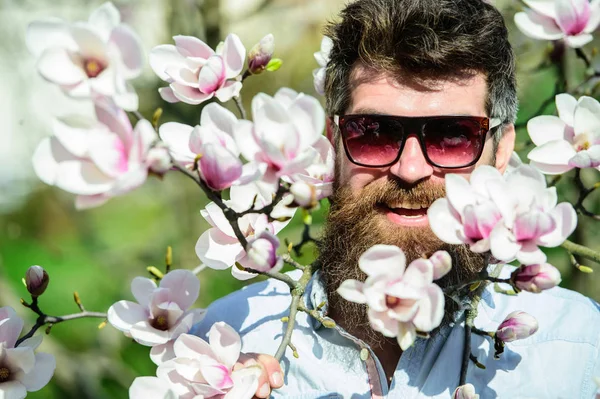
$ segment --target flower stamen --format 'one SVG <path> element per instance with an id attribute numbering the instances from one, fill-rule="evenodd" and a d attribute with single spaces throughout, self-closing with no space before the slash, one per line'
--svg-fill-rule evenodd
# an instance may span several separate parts
<path id="1" fill-rule="evenodd" d="M 8 368 L 4 367 L 0 367 L 0 383 L 8 381 L 11 374 L 10 370 Z"/>

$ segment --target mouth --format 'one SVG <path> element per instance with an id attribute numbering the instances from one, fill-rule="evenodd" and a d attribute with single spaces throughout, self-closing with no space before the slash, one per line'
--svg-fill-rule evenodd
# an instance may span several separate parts
<path id="1" fill-rule="evenodd" d="M 427 213 L 430 204 L 399 203 L 401 204 L 378 204 L 379 207 L 390 221 L 398 225 L 414 227 L 425 227 L 429 225 Z"/>

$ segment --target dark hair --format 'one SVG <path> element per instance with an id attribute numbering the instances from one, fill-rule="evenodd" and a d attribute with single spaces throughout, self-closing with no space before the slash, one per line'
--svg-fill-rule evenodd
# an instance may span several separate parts
<path id="1" fill-rule="evenodd" d="M 518 104 L 516 94 L 515 65 L 514 55 L 508 40 L 508 33 L 501 14 L 496 8 L 482 0 L 357 0 L 346 6 L 341 13 L 341 20 L 329 23 L 324 34 L 334 40 L 327 68 L 325 85 L 326 107 L 329 115 L 343 114 L 350 105 L 351 95 L 351 77 L 355 66 L 361 64 L 376 73 L 386 71 L 400 78 L 405 77 L 425 82 L 433 80 L 455 79 L 481 72 L 486 76 L 488 91 L 486 109 L 490 117 L 498 118 L 505 124 L 515 122 Z"/>

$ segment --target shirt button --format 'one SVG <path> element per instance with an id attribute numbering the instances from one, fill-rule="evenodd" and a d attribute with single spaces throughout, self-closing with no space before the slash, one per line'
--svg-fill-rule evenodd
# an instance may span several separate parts
<path id="1" fill-rule="evenodd" d="M 369 352 L 367 348 L 362 348 L 360 352 L 360 358 L 362 361 L 366 361 L 369 357 Z"/>

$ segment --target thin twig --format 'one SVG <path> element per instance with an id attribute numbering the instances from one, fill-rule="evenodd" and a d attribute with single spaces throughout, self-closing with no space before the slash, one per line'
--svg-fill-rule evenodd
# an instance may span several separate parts
<path id="1" fill-rule="evenodd" d="M 459 381 L 459 386 L 465 385 L 466 380 L 466 376 L 468 367 L 468 363 L 471 355 L 471 327 L 465 319 L 465 327 L 464 344 L 462 361 L 461 366 L 461 371 Z"/>
<path id="2" fill-rule="evenodd" d="M 242 119 L 247 119 L 246 111 L 245 110 L 241 99 L 241 95 L 239 95 L 233 97 L 235 103 L 240 113 Z"/>
<path id="3" fill-rule="evenodd" d="M 596 220 L 600 220 L 600 216 L 586 209 L 583 203 L 590 194 L 600 187 L 600 182 L 595 184 L 589 188 L 586 187 L 581 178 L 581 170 L 577 167 L 575 174 L 575 182 L 579 190 L 579 197 L 574 207 L 577 211 L 586 216 L 590 217 Z"/>
<path id="4" fill-rule="evenodd" d="M 301 296 L 298 292 L 292 292 L 292 301 L 290 307 L 290 312 L 288 317 L 287 328 L 281 343 L 274 357 L 279 361 L 280 361 L 284 354 L 287 347 L 289 346 L 295 323 L 296 315 L 298 310 L 298 306 Z"/>
<path id="5" fill-rule="evenodd" d="M 600 252 L 591 249 L 582 245 L 574 243 L 568 240 L 566 240 L 560 245 L 567 250 L 570 254 L 580 256 L 594 261 L 600 264 Z"/>
<path id="6" fill-rule="evenodd" d="M 576 48 L 576 54 L 578 57 L 578 58 L 582 59 L 586 66 L 586 68 L 590 68 L 591 64 L 591 61 L 581 48 Z"/>
<path id="7" fill-rule="evenodd" d="M 39 328 L 47 324 L 54 325 L 65 321 L 88 317 L 99 318 L 107 318 L 107 313 L 84 311 L 77 313 L 61 316 L 50 316 L 45 314 L 38 306 L 38 297 L 33 297 L 31 305 L 23 301 L 22 300 L 23 305 L 29 308 L 38 315 L 35 323 L 28 333 L 18 339 L 15 344 L 16 348 L 24 341 L 32 337 Z M 83 308 L 83 305 L 79 306 L 80 308 Z"/>
<path id="8" fill-rule="evenodd" d="M 295 260 L 288 254 L 284 254 L 283 256 L 282 254 L 282 258 L 285 263 L 290 265 L 296 268 L 296 269 L 303 270 L 305 269 L 305 266 L 301 264 Z"/>

